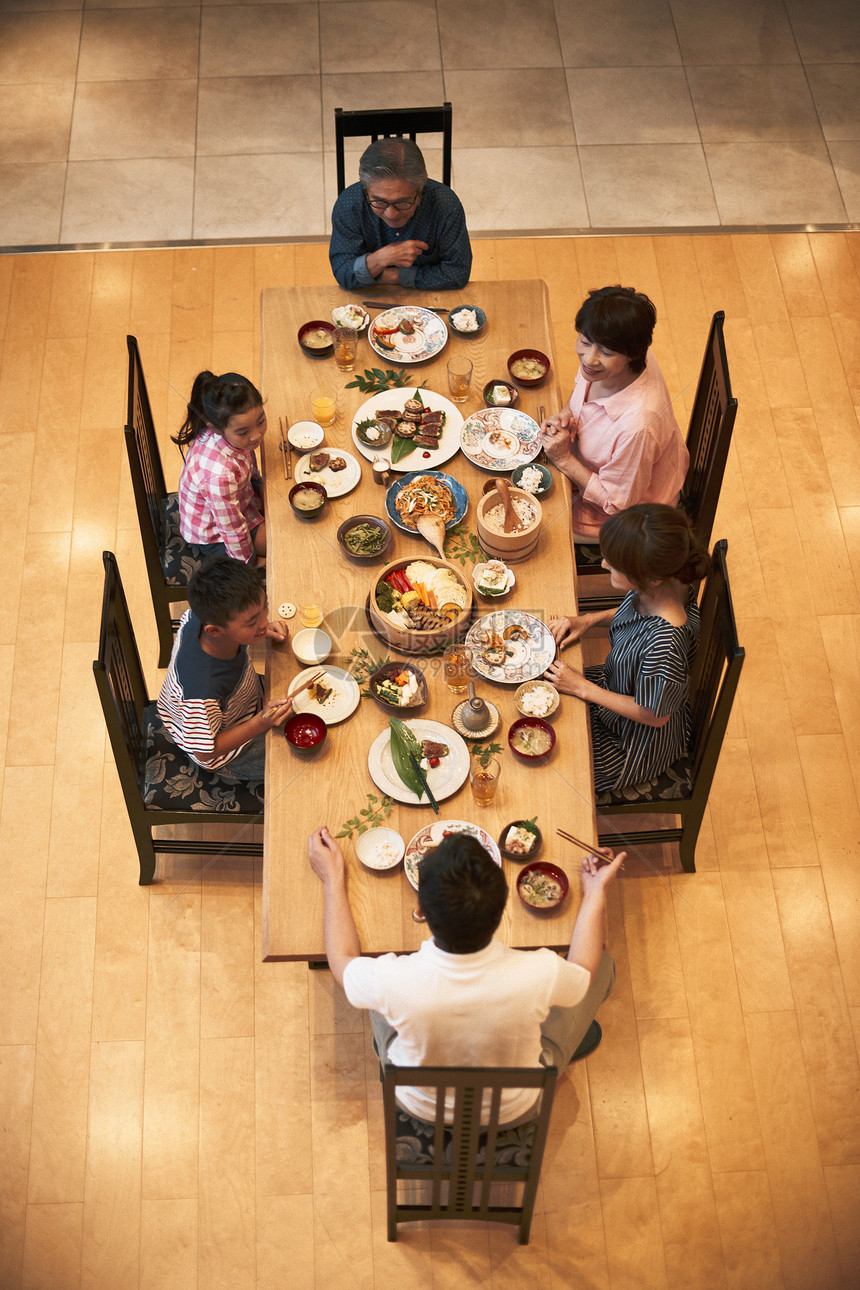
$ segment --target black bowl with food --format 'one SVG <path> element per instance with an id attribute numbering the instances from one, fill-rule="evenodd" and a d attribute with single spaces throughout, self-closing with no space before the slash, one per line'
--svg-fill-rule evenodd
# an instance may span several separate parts
<path id="1" fill-rule="evenodd" d="M 501 379 L 494 379 L 487 382 L 483 388 L 482 395 L 484 402 L 489 406 L 504 407 L 502 406 L 514 407 L 519 400 L 520 392 L 512 383 Z"/>
<path id="2" fill-rule="evenodd" d="M 333 351 L 333 347 L 335 327 L 330 321 L 320 320 L 313 320 L 304 324 L 298 331 L 298 342 L 303 351 L 311 357 L 320 358 L 329 356 Z"/>
<path id="3" fill-rule="evenodd" d="M 328 728 L 326 722 L 316 714 L 308 713 L 295 713 L 285 721 L 284 735 L 288 743 L 297 755 L 306 757 L 315 755 L 325 742 Z"/>
<path id="4" fill-rule="evenodd" d="M 542 845 L 542 833 L 534 821 L 519 819 L 507 824 L 499 836 L 498 843 L 502 855 L 509 860 L 520 862 L 531 860 L 537 855 Z"/>
<path id="5" fill-rule="evenodd" d="M 554 728 L 546 721 L 538 717 L 523 717 L 512 723 L 508 733 L 508 742 L 512 751 L 521 761 L 531 764 L 539 763 L 551 753 L 555 745 L 556 735 Z"/>
<path id="6" fill-rule="evenodd" d="M 323 485 L 315 481 L 303 481 L 294 485 L 288 495 L 290 504 L 295 514 L 303 520 L 311 520 L 317 518 L 322 512 L 328 499 L 327 491 Z"/>
<path id="7" fill-rule="evenodd" d="M 487 320 L 485 312 L 476 305 L 462 305 L 450 310 L 448 314 L 448 325 L 456 334 L 466 338 L 476 337 L 484 329 Z"/>
<path id="8" fill-rule="evenodd" d="M 385 521 L 373 515 L 359 514 L 351 517 L 340 525 L 337 531 L 337 539 L 341 549 L 348 558 L 358 563 L 371 563 L 383 557 L 391 545 L 392 533 Z"/>
<path id="9" fill-rule="evenodd" d="M 523 387 L 535 387 L 540 385 L 545 379 L 550 369 L 550 360 L 545 354 L 535 349 L 521 349 L 513 353 L 508 360 L 507 365 L 508 371 L 513 380 Z"/>
<path id="10" fill-rule="evenodd" d="M 524 866 L 517 876 L 516 887 L 519 898 L 531 910 L 539 912 L 556 909 L 564 902 L 569 890 L 569 879 L 561 868 L 548 861 L 538 861 Z"/>
<path id="11" fill-rule="evenodd" d="M 413 663 L 390 662 L 382 665 L 368 677 L 368 687 L 372 696 L 386 709 L 412 709 L 420 707 L 427 702 L 428 694 L 427 682 L 421 670 Z"/>
<path id="12" fill-rule="evenodd" d="M 388 420 L 370 420 L 361 423 L 355 427 L 355 435 L 364 446 L 373 449 L 385 448 L 390 444 L 394 434 L 395 422 Z"/>

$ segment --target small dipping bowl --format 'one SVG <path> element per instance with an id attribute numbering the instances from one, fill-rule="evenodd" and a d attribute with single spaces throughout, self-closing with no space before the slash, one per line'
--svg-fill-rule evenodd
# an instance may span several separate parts
<path id="1" fill-rule="evenodd" d="M 328 499 L 328 495 L 324 486 L 317 482 L 308 480 L 295 484 L 289 493 L 289 500 L 294 513 L 303 520 L 311 520 L 317 518 L 322 512 Z M 312 509 L 298 504 L 296 498 L 310 492 L 318 496 L 319 500 L 318 504 Z"/>
<path id="2" fill-rule="evenodd" d="M 528 470 L 537 470 L 541 476 L 541 485 L 533 495 L 541 498 L 551 487 L 553 480 L 551 471 L 546 467 L 535 462 L 529 462 L 515 468 L 511 475 L 511 481 L 514 486 L 523 489 L 521 481 L 523 473 Z"/>
<path id="3" fill-rule="evenodd" d="M 355 842 L 355 850 L 359 860 L 366 868 L 378 872 L 390 870 L 397 867 L 402 860 L 405 852 L 405 842 L 399 833 L 389 827 L 374 827 L 360 835 Z"/>
<path id="4" fill-rule="evenodd" d="M 513 353 L 509 358 L 507 364 L 508 371 L 512 379 L 522 386 L 530 388 L 539 386 L 546 378 L 550 369 L 550 359 L 540 351 L 533 349 L 521 349 Z M 534 359 L 543 365 L 545 369 L 540 376 L 531 378 L 527 377 L 517 376 L 512 369 L 514 364 L 520 359 Z"/>
<path id="5" fill-rule="evenodd" d="M 489 406 L 503 406 L 514 407 L 519 400 L 520 394 L 518 389 L 508 381 L 501 379 L 495 379 L 487 382 L 483 389 L 482 396 L 485 403 Z M 511 396 L 507 404 L 497 404 L 491 397 L 494 386 L 505 386 Z"/>
<path id="6" fill-rule="evenodd" d="M 390 528 L 383 520 L 376 516 L 364 514 L 360 514 L 352 516 L 341 524 L 337 531 L 337 537 L 338 543 L 343 553 L 348 559 L 360 564 L 368 564 L 383 558 L 391 545 L 392 533 Z M 376 551 L 366 554 L 353 552 L 347 545 L 345 539 L 347 533 L 352 529 L 363 524 L 371 526 L 384 534 L 382 543 Z"/>
<path id="7" fill-rule="evenodd" d="M 468 339 L 478 336 L 486 326 L 486 313 L 476 305 L 466 304 L 457 306 L 448 312 L 448 324 L 451 330 L 460 336 Z M 474 312 L 478 326 L 472 330 L 461 329 L 455 323 L 452 315 L 456 315 L 463 309 Z"/>
<path id="8" fill-rule="evenodd" d="M 315 714 L 307 713 L 294 713 L 285 723 L 284 734 L 288 743 L 298 756 L 311 756 L 317 753 L 325 741 L 328 728 L 324 720 Z"/>
<path id="9" fill-rule="evenodd" d="M 291 446 L 297 450 L 302 451 L 314 450 L 324 441 L 324 429 L 315 421 L 300 421 L 290 426 L 287 433 L 287 437 Z"/>
<path id="10" fill-rule="evenodd" d="M 487 599 L 499 599 L 509 594 L 516 582 L 514 571 L 501 561 L 494 560 L 475 564 L 472 571 L 472 579 L 476 592 Z M 481 582 L 481 575 L 490 568 L 497 569 L 504 574 L 504 586 L 499 589 L 486 589 Z"/>
<path id="11" fill-rule="evenodd" d="M 356 437 L 362 445 L 370 449 L 374 449 L 387 447 L 393 438 L 394 426 L 390 421 L 375 421 L 372 427 L 366 427 L 364 431 L 360 432 L 356 431 Z M 379 433 L 379 438 L 374 440 L 366 439 L 365 436 L 367 429 L 375 428 Z"/>
<path id="12" fill-rule="evenodd" d="M 517 893 L 522 903 L 535 912 L 542 912 L 556 909 L 564 902 L 569 890 L 569 880 L 564 871 L 549 861 L 537 861 L 525 865 L 518 874 L 516 884 Z M 559 885 L 561 891 L 557 899 L 544 903 L 537 903 L 523 892 L 533 878 L 550 879 Z"/>
<path id="13" fill-rule="evenodd" d="M 508 859 L 520 863 L 534 859 L 542 846 L 543 839 L 541 831 L 536 825 L 531 826 L 535 831 L 533 835 L 534 841 L 529 850 L 524 852 L 508 849 L 505 845 L 505 840 L 510 830 L 524 824 L 525 820 L 514 820 L 506 825 L 499 836 L 498 843 L 502 855 Z"/>
<path id="14" fill-rule="evenodd" d="M 312 320 L 302 325 L 298 332 L 298 342 L 303 351 L 311 357 L 322 358 L 330 356 L 333 352 L 335 327 L 332 322 L 324 320 Z M 316 347 L 305 343 L 304 337 L 310 332 L 317 329 L 321 329 L 329 333 L 330 339 L 328 345 Z"/>
<path id="15" fill-rule="evenodd" d="M 541 718 L 528 716 L 520 718 L 511 725 L 508 734 L 508 742 L 511 750 L 518 759 L 528 764 L 539 764 L 552 753 L 556 742 L 556 733 L 552 726 Z M 514 745 L 517 733 L 522 730 L 539 730 L 546 733 L 550 739 L 549 746 L 545 752 L 536 754 L 524 751 Z"/>
<path id="16" fill-rule="evenodd" d="M 293 639 L 292 648 L 294 655 L 307 666 L 311 666 L 319 664 L 326 660 L 331 652 L 332 644 L 331 638 L 319 628 L 307 628 L 298 632 Z"/>

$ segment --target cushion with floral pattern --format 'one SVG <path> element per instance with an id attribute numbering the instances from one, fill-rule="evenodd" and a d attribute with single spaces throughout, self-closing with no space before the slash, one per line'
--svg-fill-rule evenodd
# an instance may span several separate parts
<path id="1" fill-rule="evenodd" d="M 264 804 L 263 782 L 233 779 L 207 770 L 198 765 L 170 739 L 158 715 L 156 705 L 152 702 L 145 711 L 146 755 L 144 793 L 145 804 L 153 810 L 181 810 L 238 814 L 262 814 Z"/>

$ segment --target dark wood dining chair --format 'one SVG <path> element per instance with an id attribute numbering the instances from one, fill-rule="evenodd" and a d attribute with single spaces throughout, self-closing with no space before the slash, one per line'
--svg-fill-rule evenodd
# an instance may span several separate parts
<path id="1" fill-rule="evenodd" d="M 263 782 L 234 785 L 196 765 L 169 738 L 148 693 L 115 554 L 103 552 L 105 575 L 98 653 L 93 669 L 119 779 L 138 854 L 140 886 L 153 883 L 157 854 L 188 854 L 200 856 L 262 856 L 262 843 L 253 840 L 253 826 L 263 824 Z M 233 836 L 226 842 L 215 839 L 153 837 L 153 829 L 165 825 L 214 825 L 230 825 Z"/>
<path id="2" fill-rule="evenodd" d="M 128 375 L 127 421 L 124 432 L 130 471 L 159 643 L 158 667 L 168 666 L 174 636 L 180 617 L 173 612 L 173 605 L 185 601 L 188 580 L 201 561 L 200 552 L 183 540 L 179 531 L 177 493 L 168 494 L 137 339 L 129 334 L 127 341 L 129 362 Z"/>
<path id="3" fill-rule="evenodd" d="M 746 653 L 738 642 L 726 561 L 727 542 L 721 539 L 714 547 L 711 568 L 700 600 L 700 636 L 689 685 L 692 714 L 692 731 L 689 753 L 655 780 L 597 796 L 598 830 L 603 820 L 619 815 L 659 814 L 680 816 L 681 826 L 634 831 L 623 829 L 599 832 L 599 843 L 615 849 L 643 844 L 678 842 L 683 870 L 695 873 L 695 849 Z"/>
<path id="4" fill-rule="evenodd" d="M 703 547 L 709 546 L 737 412 L 737 400 L 732 396 L 723 329 L 725 313 L 719 310 L 712 318 L 686 438 L 690 461 L 678 505 L 689 517 Z M 579 578 L 605 573 L 601 566 L 599 545 L 576 544 L 576 569 Z M 610 608 L 620 603 L 620 598 L 613 593 L 601 596 L 584 596 L 579 599 L 580 610 L 587 612 Z"/>
<path id="5" fill-rule="evenodd" d="M 450 101 L 436 107 L 359 110 L 335 109 L 335 141 L 338 195 L 346 188 L 344 144 L 346 138 L 361 137 L 373 142 L 380 138 L 407 137 L 415 143 L 417 134 L 442 134 L 442 182 L 450 187 L 452 155 L 452 109 Z"/>
<path id="6" fill-rule="evenodd" d="M 382 1067 L 387 1189 L 388 1241 L 397 1241 L 397 1224 L 416 1221 L 471 1220 L 516 1225 L 520 1244 L 527 1245 L 557 1080 L 556 1067 L 502 1068 L 397 1067 L 386 1063 Z M 498 1124 L 502 1089 L 529 1088 L 541 1092 L 537 1118 L 509 1130 Z M 433 1124 L 411 1117 L 395 1100 L 398 1086 L 418 1086 L 434 1091 L 435 1113 Z M 452 1123 L 445 1125 L 445 1090 L 453 1091 L 454 1110 Z M 489 1102 L 489 1114 L 481 1115 L 485 1100 Z"/>

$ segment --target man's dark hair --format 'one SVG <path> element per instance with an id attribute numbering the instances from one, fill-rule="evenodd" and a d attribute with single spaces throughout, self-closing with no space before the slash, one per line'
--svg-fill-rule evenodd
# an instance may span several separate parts
<path id="1" fill-rule="evenodd" d="M 189 581 L 187 599 L 190 607 L 201 624 L 225 627 L 237 616 L 259 605 L 265 589 L 261 571 L 228 556 L 216 555 L 204 561 Z"/>
<path id="2" fill-rule="evenodd" d="M 494 863 L 483 846 L 472 836 L 452 833 L 423 858 L 419 870 L 419 901 L 431 932 L 440 948 L 450 953 L 463 954 L 475 953 L 488 945 L 502 918 L 508 895 L 507 881 L 500 867 Z"/>
<path id="3" fill-rule="evenodd" d="M 579 309 L 575 321 L 577 331 L 593 343 L 628 357 L 631 372 L 637 375 L 645 370 L 647 351 L 651 344 L 656 320 L 656 310 L 651 300 L 644 294 L 630 287 L 615 285 L 589 291 L 588 296 Z"/>
<path id="4" fill-rule="evenodd" d="M 413 186 L 418 194 L 422 192 L 427 180 L 427 173 L 423 155 L 414 141 L 397 137 L 385 137 L 372 142 L 362 155 L 359 162 L 359 179 L 366 193 L 372 183 L 387 180 L 401 180 Z"/>

